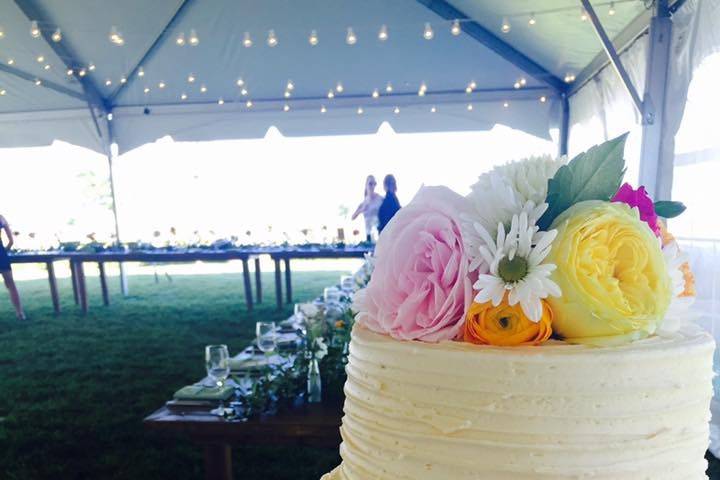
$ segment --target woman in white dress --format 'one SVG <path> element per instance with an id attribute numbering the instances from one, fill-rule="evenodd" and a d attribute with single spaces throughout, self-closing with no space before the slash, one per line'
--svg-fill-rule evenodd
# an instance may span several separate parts
<path id="1" fill-rule="evenodd" d="M 364 199 L 352 216 L 353 221 L 361 214 L 363 214 L 365 223 L 367 241 L 372 241 L 374 237 L 374 232 L 377 231 L 378 222 L 378 211 L 384 199 L 382 196 L 375 192 L 376 182 L 374 175 L 369 175 L 366 180 L 364 195 Z"/>

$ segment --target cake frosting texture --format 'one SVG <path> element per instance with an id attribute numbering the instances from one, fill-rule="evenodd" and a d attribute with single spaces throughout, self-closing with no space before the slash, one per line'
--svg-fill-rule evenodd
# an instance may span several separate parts
<path id="1" fill-rule="evenodd" d="M 452 480 L 556 480 L 571 479 L 616 480 L 700 480 L 705 478 L 708 427 L 714 341 L 695 326 L 667 336 L 655 336 L 626 346 L 598 348 L 551 342 L 541 347 L 496 348 L 453 342 L 434 344 L 398 341 L 356 326 L 352 337 L 340 451 L 343 463 L 324 480 L 425 479 Z"/>

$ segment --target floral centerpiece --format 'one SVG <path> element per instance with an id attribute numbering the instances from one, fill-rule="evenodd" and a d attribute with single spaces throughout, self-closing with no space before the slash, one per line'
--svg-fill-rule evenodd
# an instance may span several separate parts
<path id="1" fill-rule="evenodd" d="M 497 167 L 481 176 L 465 198 L 444 187 L 423 187 L 408 206 L 399 211 L 383 232 L 376 246 L 372 278 L 354 298 L 358 323 L 374 331 L 387 334 L 397 339 L 433 342 L 453 340 L 496 346 L 539 345 L 553 338 L 575 343 L 601 346 L 621 344 L 650 336 L 662 329 L 678 328 L 678 318 L 691 302 L 694 294 L 692 274 L 674 239 L 666 232 L 662 218 L 672 218 L 685 210 L 681 202 L 652 201 L 642 186 L 636 189 L 622 180 L 626 169 L 623 157 L 626 134 L 593 148 L 567 162 L 565 158 L 535 157 Z"/>

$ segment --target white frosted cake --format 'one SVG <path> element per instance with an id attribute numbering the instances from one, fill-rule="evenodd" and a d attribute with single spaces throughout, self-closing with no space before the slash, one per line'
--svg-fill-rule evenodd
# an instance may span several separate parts
<path id="1" fill-rule="evenodd" d="M 696 289 L 688 261 L 662 220 L 680 215 L 686 206 L 673 200 L 653 201 L 644 187 L 622 183 L 625 167 L 623 157 L 625 135 L 590 149 L 571 160 L 535 157 L 503 165 L 481 175 L 465 198 L 445 187 L 425 187 L 386 225 L 377 243 L 370 281 L 353 299 L 356 323 L 351 342 L 341 449 L 342 463 L 326 480 L 700 480 L 705 478 L 705 453 L 708 443 L 714 341 L 689 321 Z"/>
<path id="2" fill-rule="evenodd" d="M 705 478 L 712 371 L 713 339 L 691 326 L 666 338 L 658 336 L 623 346 L 598 348 L 550 342 L 541 347 L 498 348 L 458 342 L 427 343 L 398 341 L 356 326 L 351 343 L 341 448 L 342 464 L 324 480 L 424 479 L 547 480 L 591 478 L 595 480 L 700 480 Z"/>

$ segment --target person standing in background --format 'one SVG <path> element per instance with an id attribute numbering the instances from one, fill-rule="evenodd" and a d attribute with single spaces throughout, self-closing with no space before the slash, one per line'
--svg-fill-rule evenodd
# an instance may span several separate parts
<path id="1" fill-rule="evenodd" d="M 363 214 L 365 223 L 367 241 L 371 242 L 373 238 L 373 229 L 378 226 L 378 211 L 384 199 L 383 197 L 375 192 L 376 180 L 373 175 L 369 175 L 366 180 L 364 195 L 364 199 L 353 214 L 351 218 L 353 221 L 361 214 Z"/>
<path id="2" fill-rule="evenodd" d="M 2 236 L 0 233 L 0 273 L 3 277 L 4 283 L 9 292 L 10 298 L 19 320 L 25 320 L 26 318 L 15 282 L 13 276 L 8 251 L 12 248 L 14 241 L 13 233 L 6 219 L 0 214 L 0 231 L 4 231 L 8 239 L 6 245 L 2 240 Z"/>
<path id="3" fill-rule="evenodd" d="M 384 182 L 383 182 L 386 195 L 379 209 L 378 214 L 379 223 L 378 228 L 380 233 L 388 223 L 401 207 L 396 194 L 397 192 L 397 183 L 395 177 L 391 174 L 385 175 Z"/>

